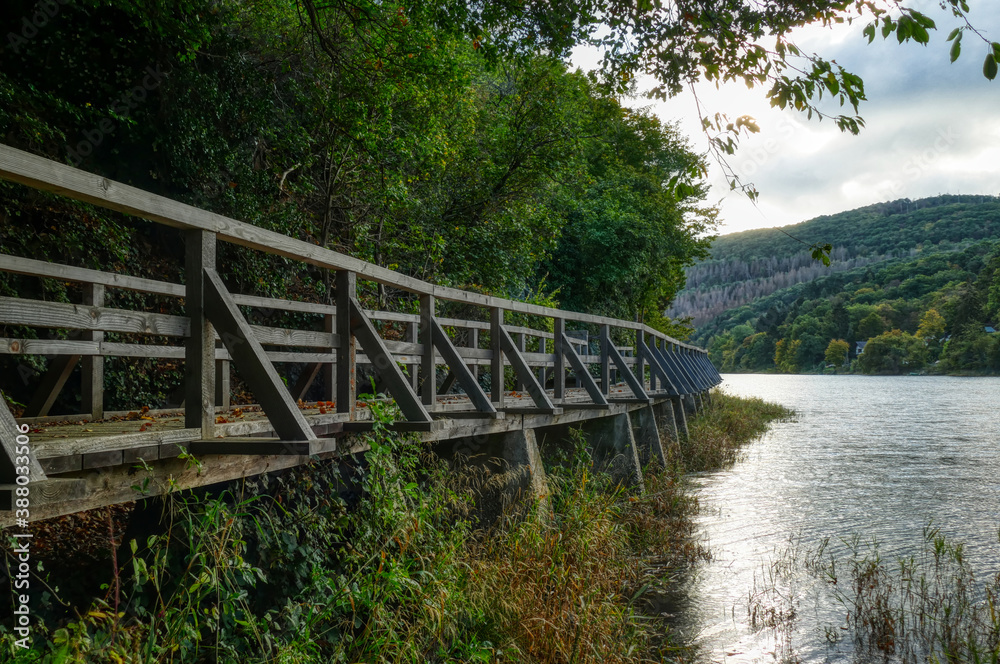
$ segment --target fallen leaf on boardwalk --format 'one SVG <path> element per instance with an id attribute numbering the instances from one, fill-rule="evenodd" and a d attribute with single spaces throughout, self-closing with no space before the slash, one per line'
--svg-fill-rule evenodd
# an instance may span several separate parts
<path id="1" fill-rule="evenodd" d="M 319 409 L 319 414 L 325 414 L 327 413 L 327 409 L 326 408 L 321 406 Z"/>
<path id="2" fill-rule="evenodd" d="M 228 423 L 230 421 L 223 416 L 219 415 L 218 417 L 217 415 L 215 422 L 218 424 L 224 423 Z"/>
<path id="3" fill-rule="evenodd" d="M 143 420 L 155 421 L 155 418 L 146 416 L 141 416 L 140 419 Z"/>
<path id="4" fill-rule="evenodd" d="M 133 411 L 126 414 L 125 419 L 127 420 L 136 420 L 140 418 L 140 414 L 137 412 Z"/>
<path id="5" fill-rule="evenodd" d="M 140 427 L 139 432 L 143 432 L 147 430 L 151 427 L 151 423 L 143 423 Z"/>
<path id="6" fill-rule="evenodd" d="M 242 417 L 244 413 L 242 409 L 238 408 L 237 408 L 233 411 L 232 415 L 235 417 Z"/>
<path id="7" fill-rule="evenodd" d="M 144 414 L 148 413 L 150 409 L 148 406 L 144 406 L 141 408 L 141 412 Z"/>

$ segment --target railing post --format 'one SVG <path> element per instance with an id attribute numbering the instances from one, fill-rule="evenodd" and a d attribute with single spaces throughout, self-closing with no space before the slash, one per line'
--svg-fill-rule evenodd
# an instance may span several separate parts
<path id="1" fill-rule="evenodd" d="M 635 347 L 636 367 L 636 375 L 640 386 L 642 386 L 644 390 L 646 385 L 645 378 L 645 360 L 644 355 L 641 351 L 644 338 L 644 332 L 641 328 L 636 331 L 636 343 Z"/>
<path id="2" fill-rule="evenodd" d="M 555 357 L 553 373 L 554 375 L 554 399 L 559 400 L 564 399 L 565 393 L 565 352 L 563 339 L 565 334 L 565 319 L 561 318 L 554 318 L 554 347 Z"/>
<path id="3" fill-rule="evenodd" d="M 231 388 L 230 373 L 230 361 L 218 358 L 215 362 L 215 405 L 225 409 L 230 408 L 230 392 Z M 224 348 L 221 343 L 217 345 L 217 350 Z"/>
<path id="4" fill-rule="evenodd" d="M 216 267 L 216 237 L 214 233 L 201 230 L 187 230 L 185 234 L 186 251 L 185 270 L 186 287 L 185 300 L 186 311 L 190 321 L 190 336 L 187 340 L 185 354 L 185 428 L 201 428 L 201 437 L 206 440 L 214 438 L 215 424 L 215 350 L 214 329 L 205 311 L 205 269 Z"/>
<path id="5" fill-rule="evenodd" d="M 503 309 L 496 307 L 490 309 L 490 321 L 491 325 L 490 342 L 493 355 L 491 365 L 491 401 L 499 408 L 503 408 L 504 398 L 505 377 L 501 337 L 501 329 L 503 324 L 504 314 Z"/>
<path id="6" fill-rule="evenodd" d="M 470 348 L 475 349 L 479 348 L 479 328 L 469 328 L 470 336 Z M 478 383 L 479 377 L 479 363 L 472 363 L 469 366 L 471 373 Z"/>
<path id="7" fill-rule="evenodd" d="M 95 355 L 81 357 L 82 381 L 81 399 L 83 413 L 90 413 L 91 419 L 96 420 L 103 420 L 104 412 L 103 387 L 104 379 L 104 355 Z M 85 284 L 83 290 L 83 304 L 91 306 L 103 307 L 105 303 L 105 286 L 98 284 Z M 102 342 L 105 334 L 101 331 L 84 331 L 82 337 L 84 341 Z"/>
<path id="8" fill-rule="evenodd" d="M 423 386 L 421 395 L 423 405 L 433 405 L 436 401 L 436 364 L 432 321 L 435 315 L 435 296 L 424 294 L 420 296 L 421 340 L 423 345 L 422 364 Z"/>
<path id="9" fill-rule="evenodd" d="M 547 383 L 547 365 L 542 365 L 538 370 L 539 381 L 544 390 Z M 547 340 L 543 337 L 539 337 L 539 347 L 538 352 L 545 355 L 547 347 Z"/>
<path id="10" fill-rule="evenodd" d="M 336 400 L 338 413 L 349 413 L 350 420 L 354 420 L 356 405 L 356 342 L 351 327 L 351 301 L 356 295 L 356 273 L 341 269 L 336 276 L 336 327 L 340 340 L 336 354 L 337 358 L 336 373 L 337 377 Z"/>
<path id="11" fill-rule="evenodd" d="M 410 381 L 412 389 L 417 392 L 419 385 L 419 369 L 420 365 L 417 363 L 412 363 L 407 365 L 410 376 Z M 406 340 L 411 343 L 419 343 L 419 333 L 420 327 L 417 322 L 407 323 L 407 331 Z"/>
<path id="12" fill-rule="evenodd" d="M 337 376 L 336 363 L 324 363 L 321 369 L 323 380 L 323 396 L 325 401 L 336 401 L 336 390 Z M 336 316 L 333 314 L 324 314 L 324 331 L 331 334 L 336 334 Z M 337 353 L 337 348 L 329 348 L 331 353 Z"/>
<path id="13" fill-rule="evenodd" d="M 611 385 L 610 380 L 610 346 L 611 342 L 610 331 L 610 326 L 606 324 L 602 324 L 600 330 L 601 364 L 601 385 L 602 393 L 606 396 L 610 396 L 610 389 Z"/>

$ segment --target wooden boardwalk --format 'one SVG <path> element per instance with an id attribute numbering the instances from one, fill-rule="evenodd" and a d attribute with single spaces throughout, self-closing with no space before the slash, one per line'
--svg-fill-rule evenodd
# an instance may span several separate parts
<path id="1" fill-rule="evenodd" d="M 0 526 L 13 524 L 17 487 L 30 487 L 30 520 L 136 499 L 137 477 L 149 477 L 147 492 L 162 492 L 245 477 L 363 449 L 363 436 L 372 426 L 369 402 L 393 401 L 401 414 L 394 427 L 430 441 L 487 441 L 512 432 L 528 432 L 593 421 L 625 422 L 644 430 L 658 417 L 683 428 L 684 402 L 690 407 L 721 379 L 703 351 L 635 322 L 564 311 L 430 284 L 311 244 L 211 213 L 0 145 L 0 177 L 178 229 L 176 241 L 184 243 L 184 285 L 0 253 L 0 271 L 79 284 L 81 302 L 51 302 L 23 297 L 0 297 L 0 325 L 19 334 L 0 338 L 0 354 L 13 370 L 20 355 L 46 355 L 48 368 L 19 420 L 0 402 Z M 219 241 L 304 262 L 333 273 L 335 300 L 331 305 L 230 293 L 215 258 Z M 185 380 L 180 399 L 196 407 L 105 412 L 105 357 L 183 360 Z M 365 310 L 358 300 L 358 280 L 375 282 L 404 294 L 420 306 L 417 314 Z M 173 301 L 173 308 L 130 310 L 106 306 L 107 292 L 117 289 Z M 81 374 L 80 414 L 52 416 L 48 412 L 78 366 Z M 252 312 L 262 310 L 305 314 L 313 329 L 254 325 Z M 236 407 L 230 404 L 230 375 L 235 368 L 260 404 Z M 375 377 L 381 397 L 358 397 L 359 378 Z M 448 303 L 461 305 L 462 319 L 437 315 Z M 323 393 L 320 401 L 302 402 L 310 391 Z M 520 326 L 505 323 L 505 313 L 518 315 Z"/>

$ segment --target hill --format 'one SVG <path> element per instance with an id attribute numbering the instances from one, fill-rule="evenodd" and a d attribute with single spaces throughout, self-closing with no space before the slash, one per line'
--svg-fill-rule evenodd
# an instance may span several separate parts
<path id="1" fill-rule="evenodd" d="M 710 258 L 688 269 L 686 287 L 678 295 L 667 314 L 673 318 L 690 318 L 698 329 L 718 315 L 780 290 L 834 273 L 872 265 L 897 258 L 959 250 L 979 240 L 1000 238 L 1000 198 L 992 196 L 966 196 L 944 195 L 912 201 L 907 199 L 873 205 L 817 218 L 782 228 L 758 229 L 721 236 L 713 244 Z M 832 264 L 827 268 L 812 258 L 808 247 L 814 243 L 833 244 Z"/>
<path id="2" fill-rule="evenodd" d="M 839 370 L 842 364 L 864 372 L 895 373 L 916 371 L 989 372 L 1000 370 L 1000 334 L 990 333 L 1000 315 L 1000 198 L 988 196 L 941 196 L 917 201 L 898 201 L 826 216 L 781 229 L 765 229 L 723 236 L 715 242 L 711 258 L 689 269 L 689 284 L 669 313 L 673 316 L 693 316 L 697 327 L 693 342 L 710 347 L 713 359 L 725 371 L 788 371 Z M 812 259 L 803 243 L 830 242 L 835 246 L 829 268 Z M 868 342 L 859 358 L 857 342 Z"/>

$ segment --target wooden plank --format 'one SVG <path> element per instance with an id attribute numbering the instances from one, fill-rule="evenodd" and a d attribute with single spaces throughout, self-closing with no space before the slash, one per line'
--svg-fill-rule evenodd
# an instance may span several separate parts
<path id="1" fill-rule="evenodd" d="M 437 396 L 446 395 L 453 389 L 457 382 L 456 375 L 450 370 L 446 375 L 440 387 L 437 391 Z"/>
<path id="2" fill-rule="evenodd" d="M 319 363 L 321 368 L 321 373 L 323 377 L 323 392 L 324 400 L 333 402 L 336 398 L 336 391 L 337 371 L 335 363 Z M 328 314 L 324 316 L 324 331 L 333 334 L 336 330 L 336 315 Z M 336 354 L 339 347 L 343 344 L 343 340 L 338 337 L 337 342 L 328 350 L 333 353 Z"/>
<path id="3" fill-rule="evenodd" d="M 63 281 L 97 284 L 115 288 L 176 297 L 183 297 L 186 289 L 182 285 L 70 266 L 14 256 L 0 253 L 0 271 L 4 271 L 19 274 L 57 279 Z"/>
<path id="4" fill-rule="evenodd" d="M 32 399 L 25 409 L 23 417 L 42 417 L 47 415 L 57 397 L 79 361 L 81 356 L 77 355 L 65 355 L 55 357 L 50 363 Z"/>
<path id="5" fill-rule="evenodd" d="M 522 357 L 514 341 L 502 326 L 498 326 L 500 337 L 500 345 L 503 352 L 508 358 L 514 369 L 538 408 L 554 411 L 555 405 L 545 392 L 544 387 L 540 385 L 536 377 Z"/>
<path id="6" fill-rule="evenodd" d="M 315 436 L 295 402 L 291 398 L 286 387 L 254 336 L 250 327 L 229 295 L 217 272 L 212 268 L 204 268 L 204 285 L 206 313 L 212 324 L 218 329 L 223 342 L 233 359 L 239 372 L 257 398 L 278 436 L 283 440 L 313 440 Z M 202 435 L 205 440 L 215 437 Z M 214 407 L 211 411 L 214 424 Z"/>
<path id="7" fill-rule="evenodd" d="M 138 312 L 104 307 L 99 305 L 48 302 L 7 297 L 0 297 L 0 322 L 42 328 L 53 328 L 132 333 L 179 337 L 189 336 L 190 327 L 188 318 L 170 315 Z M 83 339 L 91 341 L 100 341 L 100 339 Z M 104 287 L 91 285 L 92 289 Z"/>
<path id="8" fill-rule="evenodd" d="M 67 500 L 80 499 L 86 496 L 86 486 L 84 480 L 74 479 L 46 479 L 41 481 L 32 481 L 31 486 L 31 496 L 32 514 L 36 513 L 38 507 Z M 13 499 L 16 489 L 16 485 L 4 484 L 0 486 L 0 512 L 13 513 Z"/>
<path id="9" fill-rule="evenodd" d="M 231 375 L 230 360 L 215 359 L 215 366 L 216 370 L 215 383 L 216 394 L 215 397 L 215 405 L 224 409 L 228 409 L 230 405 L 231 381 Z"/>
<path id="10" fill-rule="evenodd" d="M 483 413 L 494 414 L 498 411 L 493 405 L 489 397 L 479 384 L 476 378 L 466 365 L 451 340 L 437 321 L 433 317 L 430 321 L 433 332 L 433 341 L 441 353 L 443 358 L 477 410 Z"/>
<path id="11" fill-rule="evenodd" d="M 198 230 L 190 230 L 184 234 L 186 250 L 185 267 L 186 290 L 185 299 L 186 314 L 190 322 L 190 329 L 185 348 L 185 427 L 190 428 L 200 428 L 204 438 L 214 437 L 215 416 L 214 412 L 215 394 L 214 384 L 215 376 L 215 333 L 210 316 L 209 309 L 213 306 L 208 299 L 209 289 L 207 282 L 208 270 L 214 270 L 216 263 L 216 240 L 214 234 Z"/>
<path id="12" fill-rule="evenodd" d="M 375 329 L 356 300 L 351 299 L 350 320 L 352 334 L 358 339 L 379 376 L 390 392 L 406 419 L 411 422 L 429 422 L 433 420 L 418 397 L 412 390 L 407 380 Z"/>
<path id="13" fill-rule="evenodd" d="M 351 302 L 356 295 L 356 274 L 348 271 L 339 271 L 336 276 L 336 301 L 338 309 L 342 313 L 336 317 L 336 329 L 341 341 L 337 346 L 336 359 L 337 370 L 336 377 L 336 403 L 338 413 L 347 413 L 354 419 L 357 392 L 356 379 L 356 342 L 353 334 L 350 312 Z"/>
<path id="14" fill-rule="evenodd" d="M 570 362 L 570 365 L 577 377 L 582 383 L 594 404 L 601 406 L 606 406 L 608 402 L 600 387 L 596 383 L 590 374 L 588 368 L 583 362 L 577 354 L 572 345 L 568 343 L 568 339 L 564 339 L 562 347 L 566 355 Z"/>
<path id="15" fill-rule="evenodd" d="M 85 470 L 96 468 L 121 465 L 123 461 L 123 452 L 120 450 L 82 454 L 82 469 Z"/>
<path id="16" fill-rule="evenodd" d="M 234 301 L 237 305 L 263 309 L 269 309 L 314 314 L 332 315 L 336 313 L 335 306 L 308 302 L 239 294 L 231 294 Z"/>
<path id="17" fill-rule="evenodd" d="M 91 454 L 109 451 L 135 449 L 156 445 L 161 446 L 167 444 L 184 443 L 201 438 L 199 428 L 176 428 L 155 430 L 144 432 L 135 431 L 131 432 L 76 438 L 32 440 L 32 445 L 38 458 L 43 461 L 50 459 L 76 455 Z M 120 430 L 119 423 L 105 423 L 109 430 Z M 225 434 L 227 425 L 219 425 L 218 433 Z M 268 426 L 267 420 L 260 420 L 261 426 Z"/>
<path id="18" fill-rule="evenodd" d="M 407 364 L 411 386 L 415 392 L 419 390 L 419 369 L 420 365 L 416 363 Z M 407 325 L 407 339 L 409 343 L 418 344 L 419 340 L 419 322 L 409 322 Z"/>
<path id="19" fill-rule="evenodd" d="M 212 454 L 221 455 L 275 455 L 308 456 L 316 453 L 318 439 L 295 441 L 285 441 L 275 438 L 235 438 L 215 439 L 194 441 L 187 443 L 187 448 L 190 453 L 198 455 Z"/>

